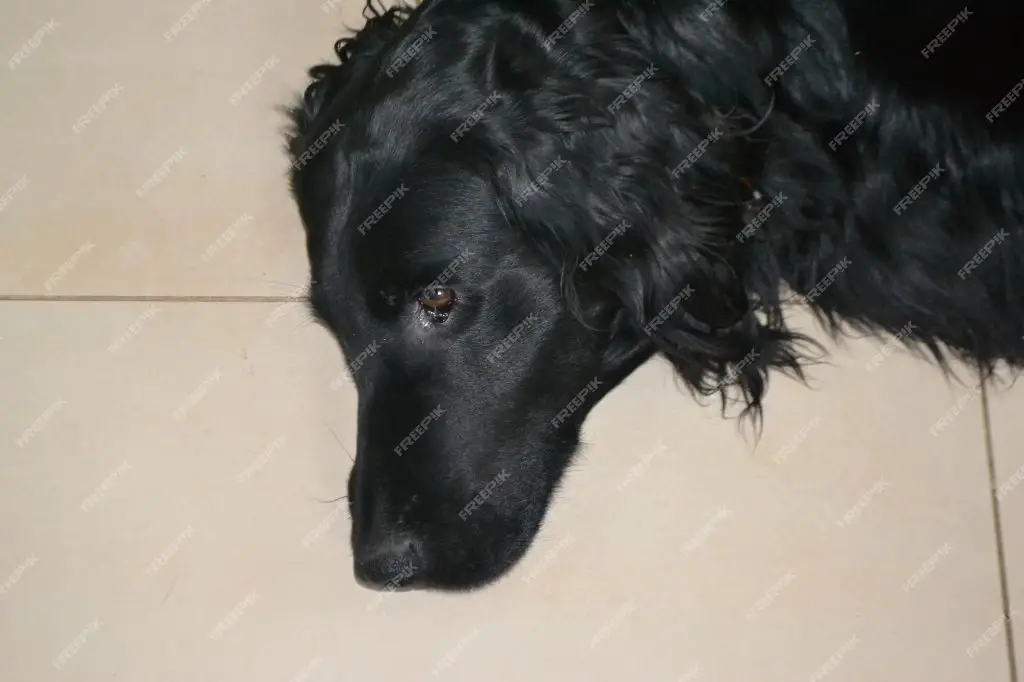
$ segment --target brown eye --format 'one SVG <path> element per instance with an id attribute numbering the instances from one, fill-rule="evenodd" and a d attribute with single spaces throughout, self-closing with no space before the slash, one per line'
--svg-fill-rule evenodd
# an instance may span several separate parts
<path id="1" fill-rule="evenodd" d="M 420 306 L 429 313 L 438 316 L 446 316 L 451 310 L 455 302 L 455 293 L 451 288 L 433 287 L 424 290 L 420 293 L 419 300 Z"/>

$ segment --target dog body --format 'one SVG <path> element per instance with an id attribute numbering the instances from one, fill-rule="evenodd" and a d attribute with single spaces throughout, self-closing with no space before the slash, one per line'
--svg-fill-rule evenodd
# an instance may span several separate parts
<path id="1" fill-rule="evenodd" d="M 368 10 L 366 27 L 336 45 L 341 64 L 314 67 L 313 82 L 292 114 L 292 187 L 307 234 L 313 311 L 339 339 L 359 394 L 358 453 L 348 486 L 357 577 L 367 585 L 459 589 L 478 587 L 498 578 L 524 554 L 578 445 L 583 418 L 602 397 L 656 352 L 667 358 L 693 392 L 739 399 L 756 421 L 772 369 L 799 375 L 815 344 L 787 328 L 782 310 L 795 291 L 834 330 L 892 334 L 938 359 L 963 358 L 989 374 L 999 363 L 1024 367 L 1024 100 L 1023 22 L 1018 10 L 917 2 L 900 18 L 881 3 L 832 0 L 633 0 L 525 2 L 521 0 L 427 0 L 416 9 Z"/>

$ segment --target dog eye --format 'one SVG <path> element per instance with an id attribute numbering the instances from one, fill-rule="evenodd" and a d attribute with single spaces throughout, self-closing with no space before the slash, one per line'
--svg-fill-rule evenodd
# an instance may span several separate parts
<path id="1" fill-rule="evenodd" d="M 453 308 L 456 299 L 454 290 L 442 287 L 433 287 L 424 290 L 419 294 L 418 302 L 422 309 L 432 317 L 436 321 L 444 321 Z"/>

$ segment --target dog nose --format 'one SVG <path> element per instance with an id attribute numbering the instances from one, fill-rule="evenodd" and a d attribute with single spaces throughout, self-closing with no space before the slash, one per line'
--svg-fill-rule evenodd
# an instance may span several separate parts
<path id="1" fill-rule="evenodd" d="M 411 536 L 403 535 L 387 538 L 380 542 L 363 548 L 355 557 L 355 575 L 358 582 L 366 587 L 393 591 L 410 589 L 416 586 L 423 573 L 423 554 L 421 544 Z"/>

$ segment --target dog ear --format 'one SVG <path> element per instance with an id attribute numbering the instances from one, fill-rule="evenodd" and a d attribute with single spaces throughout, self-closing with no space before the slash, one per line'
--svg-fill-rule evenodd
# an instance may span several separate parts
<path id="1" fill-rule="evenodd" d="M 503 24 L 496 32 L 486 59 L 486 91 L 503 93 L 514 102 L 517 109 L 536 130 L 547 133 L 569 133 L 611 125 L 611 119 L 607 110 L 600 104 L 615 94 L 599 78 L 583 74 L 577 57 L 566 51 L 557 51 L 550 39 L 534 27 L 529 28 L 516 24 Z"/>
<path id="2" fill-rule="evenodd" d="M 786 328 L 778 291 L 770 287 L 759 288 L 755 277 L 741 270 L 742 255 L 735 252 L 721 228 L 688 226 L 687 216 L 671 209 L 682 203 L 666 195 L 643 203 L 661 206 L 665 215 L 638 216 L 615 225 L 596 225 L 593 216 L 563 214 L 559 201 L 532 200 L 510 210 L 516 213 L 516 221 L 554 265 L 561 267 L 561 280 L 569 311 L 596 333 L 606 337 L 602 374 L 610 382 L 624 378 L 656 352 L 666 358 L 686 385 L 694 394 L 720 397 L 723 414 L 730 403 L 741 403 L 741 415 L 760 427 L 763 401 L 771 372 L 778 370 L 803 379 L 803 364 L 817 347 L 816 342 Z M 585 192 L 571 203 L 593 207 L 601 201 Z M 576 183 L 568 180 L 568 170 L 560 187 Z"/>
<path id="3" fill-rule="evenodd" d="M 604 290 L 600 297 L 614 302 L 618 306 L 616 323 L 612 325 L 605 371 L 621 373 L 620 364 L 633 370 L 634 358 L 658 353 L 667 359 L 690 390 L 704 396 L 719 395 L 723 414 L 731 401 L 743 404 L 741 416 L 750 418 L 758 428 L 762 417 L 762 404 L 771 371 L 779 370 L 803 379 L 803 347 L 814 347 L 814 341 L 786 329 L 775 292 L 762 292 L 763 297 L 749 294 L 738 272 L 714 250 L 695 252 L 692 244 L 673 249 L 644 248 L 645 237 L 622 239 L 622 246 L 597 260 L 584 274 L 575 266 L 565 276 L 574 283 L 571 299 L 590 298 L 584 291 Z"/>
<path id="4" fill-rule="evenodd" d="M 572 44 L 575 35 L 588 29 L 579 25 L 553 45 L 541 29 L 510 24 L 495 37 L 487 59 L 488 89 L 509 95 L 516 115 L 506 120 L 525 123 L 498 168 L 497 184 L 511 220 L 555 267 L 559 267 L 569 309 L 582 322 L 607 338 L 603 373 L 622 378 L 656 351 L 670 361 L 687 386 L 697 394 L 720 396 L 723 412 L 732 398 L 744 404 L 742 414 L 759 426 L 769 373 L 777 369 L 802 377 L 803 346 L 815 343 L 785 328 L 777 288 L 763 283 L 773 279 L 757 272 L 749 249 L 737 242 L 750 189 L 743 188 L 735 172 L 760 158 L 759 150 L 747 137 L 765 122 L 745 119 L 733 105 L 725 115 L 686 91 L 623 41 L 596 53 Z"/>
<path id="5" fill-rule="evenodd" d="M 599 193 L 582 189 L 572 202 L 590 209 L 587 218 L 577 214 L 569 237 L 558 231 L 564 243 L 562 280 L 571 311 L 594 327 L 610 329 L 606 370 L 614 373 L 633 364 L 636 357 L 659 353 L 669 361 L 690 390 L 703 396 L 719 395 L 723 412 L 731 401 L 743 404 L 742 415 L 760 426 L 763 400 L 771 371 L 778 370 L 803 379 L 803 363 L 817 343 L 785 327 L 779 290 L 758 272 L 750 254 L 735 237 L 742 228 L 744 207 L 724 190 L 705 189 L 704 203 L 697 204 L 698 188 L 688 180 L 685 189 L 667 173 L 644 167 L 643 154 L 636 154 L 633 167 L 606 178 Z M 722 187 L 728 180 L 718 176 L 700 185 Z M 614 224 L 606 217 L 616 213 L 630 217 Z M 606 326 L 610 307 L 614 312 L 614 324 Z M 601 310 L 602 319 L 590 311 Z"/>
<path id="6" fill-rule="evenodd" d="M 645 293 L 643 306 L 634 296 L 625 301 L 634 321 L 651 340 L 659 353 L 671 362 L 679 375 L 692 390 L 703 395 L 720 395 L 723 413 L 731 397 L 743 404 L 742 415 L 752 417 L 756 425 L 760 425 L 763 399 L 771 370 L 781 370 L 803 378 L 800 347 L 807 340 L 785 328 L 779 305 L 770 300 L 777 292 L 762 292 L 764 299 L 751 295 L 732 264 L 720 254 L 711 257 L 709 253 L 693 257 L 672 259 L 657 265 L 649 261 L 633 273 Z M 663 273 L 676 272 L 674 278 Z"/>

